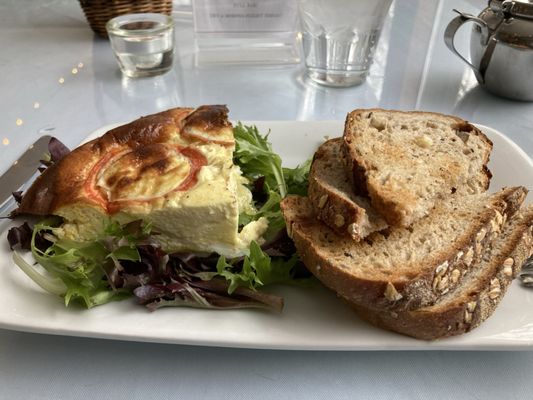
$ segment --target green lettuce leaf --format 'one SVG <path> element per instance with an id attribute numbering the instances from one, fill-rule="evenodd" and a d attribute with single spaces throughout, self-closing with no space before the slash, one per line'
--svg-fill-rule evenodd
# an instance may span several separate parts
<path id="1" fill-rule="evenodd" d="M 303 196 L 307 196 L 308 182 L 309 172 L 312 160 L 313 159 L 308 159 L 303 163 L 295 168 L 283 168 L 283 173 L 287 188 L 287 194 L 293 194 Z"/>
<path id="2" fill-rule="evenodd" d="M 32 237 L 31 248 L 34 258 L 46 271 L 50 278 L 50 282 L 62 282 L 64 286 L 63 296 L 66 305 L 73 301 L 80 301 L 88 308 L 114 300 L 122 299 L 131 295 L 131 291 L 127 289 L 113 289 L 106 278 L 106 271 L 121 260 L 138 261 L 140 257 L 136 245 L 140 240 L 144 240 L 148 234 L 145 227 L 142 231 L 134 231 L 136 222 L 122 226 L 114 221 L 106 229 L 104 236 L 98 240 L 87 242 L 78 242 L 66 239 L 59 239 L 53 234 L 56 227 L 55 221 L 47 219 L 37 224 L 34 228 Z M 53 243 L 45 250 L 41 250 L 36 244 L 36 237 L 43 232 Z"/>
<path id="3" fill-rule="evenodd" d="M 256 126 L 246 126 L 240 123 L 234 129 L 234 135 L 236 142 L 236 149 L 234 153 L 234 163 L 239 166 L 244 176 L 252 182 L 262 175 L 265 179 L 265 183 L 268 189 L 277 192 L 282 199 L 288 194 L 295 194 L 306 195 L 309 170 L 311 163 L 311 158 L 295 168 L 282 167 L 282 161 L 279 155 L 273 151 L 272 147 L 268 139 L 269 134 L 261 135 Z"/>
<path id="4" fill-rule="evenodd" d="M 228 288 L 228 294 L 232 293 L 239 287 L 244 287 L 249 289 L 256 290 L 263 286 L 280 283 L 287 284 L 293 283 L 293 268 L 299 260 L 295 255 L 288 260 L 285 260 L 281 257 L 272 258 L 263 252 L 258 244 L 252 240 L 250 247 L 250 254 L 244 257 L 241 270 L 237 272 L 233 262 L 227 262 L 225 257 L 221 256 L 218 260 L 216 268 L 218 273 L 231 283 Z"/>
<path id="5" fill-rule="evenodd" d="M 244 225 L 265 216 L 269 222 L 269 229 L 265 236 L 268 238 L 285 228 L 285 223 L 280 210 L 280 201 L 288 194 L 307 195 L 309 169 L 311 164 L 311 158 L 295 168 L 282 167 L 282 160 L 273 150 L 268 140 L 268 134 L 262 135 L 255 126 L 246 126 L 240 123 L 234 128 L 234 134 L 236 141 L 236 149 L 234 155 L 234 163 L 239 166 L 244 177 L 253 182 L 263 176 L 265 180 L 264 187 L 265 200 L 255 214 L 240 214 L 239 224 Z"/>
<path id="6" fill-rule="evenodd" d="M 239 219 L 239 223 L 244 225 L 261 217 L 266 217 L 270 226 L 264 237 L 268 240 L 276 236 L 281 230 L 285 229 L 285 222 L 280 209 L 280 202 L 286 195 L 291 194 L 307 195 L 308 178 L 311 162 L 311 158 L 295 168 L 289 168 L 283 167 L 281 158 L 273 150 L 268 140 L 268 134 L 262 135 L 255 126 L 246 126 L 240 123 L 234 128 L 234 134 L 236 141 L 236 149 L 234 155 L 234 163 L 240 167 L 242 174 L 251 182 L 255 182 L 259 177 L 264 177 L 264 196 L 263 202 L 255 214 L 242 214 Z M 288 260 L 284 257 L 271 257 L 264 253 L 256 242 L 252 242 L 249 251 L 249 255 L 245 257 L 241 267 L 240 260 L 226 261 L 225 257 L 220 257 L 217 264 L 217 273 L 230 282 L 228 293 L 232 293 L 237 287 L 244 287 L 255 290 L 262 286 L 277 283 L 294 283 L 292 272 L 293 268 L 299 260 L 296 255 Z"/>
<path id="7" fill-rule="evenodd" d="M 287 194 L 287 190 L 282 167 L 282 161 L 278 154 L 273 151 L 271 145 L 268 141 L 268 134 L 263 137 L 255 126 L 245 126 L 240 123 L 233 130 L 236 142 L 236 146 L 234 154 L 234 161 L 241 169 L 243 175 L 251 181 L 255 181 L 258 177 L 263 176 L 266 184 L 269 188 L 278 192 L 282 198 Z"/>

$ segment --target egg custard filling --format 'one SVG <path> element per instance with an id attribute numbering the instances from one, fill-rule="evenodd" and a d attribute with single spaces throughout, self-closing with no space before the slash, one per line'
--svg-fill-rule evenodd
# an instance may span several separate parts
<path id="1" fill-rule="evenodd" d="M 226 118 L 227 109 L 223 106 L 205 106 L 197 109 L 176 109 L 146 117 L 110 131 L 102 137 L 84 145 L 67 156 L 78 160 L 75 164 L 79 171 L 61 171 L 52 176 L 56 181 L 72 176 L 72 192 L 61 182 L 53 182 L 52 190 L 65 192 L 62 200 L 53 200 L 49 213 L 63 217 L 65 222 L 57 231 L 58 237 L 87 242 L 99 236 L 111 220 L 125 223 L 139 219 L 151 224 L 158 240 L 166 252 L 215 252 L 228 257 L 234 257 L 246 254 L 252 240 L 259 241 L 269 225 L 263 217 L 239 229 L 239 214 L 253 211 L 252 196 L 238 167 L 232 163 L 235 144 L 232 127 Z M 55 167 L 69 169 L 69 159 Z M 93 153 L 84 160 L 84 151 Z"/>

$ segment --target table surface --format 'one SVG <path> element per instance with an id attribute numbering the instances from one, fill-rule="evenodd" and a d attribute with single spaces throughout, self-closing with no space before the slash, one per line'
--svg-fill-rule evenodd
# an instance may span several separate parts
<path id="1" fill-rule="evenodd" d="M 28 145 L 45 133 L 55 135 L 72 148 L 90 132 L 104 125 L 128 120 L 176 106 L 223 103 L 229 105 L 232 120 L 342 120 L 347 112 L 357 107 L 374 107 L 429 110 L 458 115 L 470 121 L 490 126 L 506 134 L 528 154 L 533 154 L 533 103 L 509 101 L 489 94 L 477 86 L 473 73 L 445 48 L 442 38 L 445 25 L 453 16 L 452 8 L 477 14 L 484 6 L 484 1 L 443 0 L 439 1 L 397 0 L 391 8 L 368 80 L 364 85 L 345 89 L 325 88 L 307 81 L 302 64 L 282 66 L 235 66 L 195 67 L 194 36 L 191 17 L 176 15 L 176 56 L 173 70 L 163 76 L 137 80 L 122 78 L 107 41 L 96 37 L 88 27 L 77 1 L 62 0 L 5 0 L 0 3 L 0 172 L 4 171 Z M 459 397 L 465 399 L 530 398 L 530 368 L 533 363 L 533 352 L 311 352 L 232 349 L 126 342 L 31 334 L 0 330 L 0 398 L 49 399 L 142 399 L 169 396 L 183 398 L 324 398 L 422 399 Z M 459 47 L 466 49 L 467 34 L 463 32 L 458 36 Z"/>

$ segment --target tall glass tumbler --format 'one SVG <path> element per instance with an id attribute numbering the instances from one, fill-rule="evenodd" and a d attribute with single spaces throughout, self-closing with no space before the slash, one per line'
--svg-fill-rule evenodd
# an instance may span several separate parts
<path id="1" fill-rule="evenodd" d="M 372 62 L 373 56 L 385 18 L 393 0 L 299 0 L 300 19 L 302 24 L 304 53 L 308 76 L 317 83 L 328 86 L 345 87 L 357 85 L 364 82 Z"/>

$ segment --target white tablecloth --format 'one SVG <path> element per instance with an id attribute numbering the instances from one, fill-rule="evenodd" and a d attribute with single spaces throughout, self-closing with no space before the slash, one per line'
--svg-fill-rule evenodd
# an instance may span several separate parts
<path id="1" fill-rule="evenodd" d="M 472 72 L 444 47 L 442 35 L 445 24 L 453 17 L 452 8 L 476 13 L 486 4 L 482 1 L 450 1 L 396 0 L 388 19 L 370 76 L 366 84 L 348 89 L 324 88 L 310 83 L 304 78 L 302 65 L 275 67 L 229 67 L 195 68 L 192 23 L 188 18 L 176 20 L 177 53 L 173 71 L 161 77 L 136 81 L 121 78 L 107 41 L 95 37 L 88 27 L 78 3 L 65 0 L 5 0 L 0 5 L 0 172 L 8 168 L 24 148 L 44 133 L 56 135 L 70 146 L 75 146 L 88 132 L 107 124 L 124 121 L 178 105 L 228 103 L 233 120 L 343 120 L 346 112 L 358 107 L 375 107 L 430 110 L 456 114 L 471 121 L 487 125 L 506 133 L 529 154 L 533 154 L 533 103 L 513 102 L 489 95 L 477 86 Z M 323 398 L 406 399 L 474 399 L 531 398 L 530 380 L 533 352 L 320 352 L 252 350 L 127 342 L 34 334 L 0 330 L 0 399 L 150 399 L 154 398 L 315 399 Z"/>

